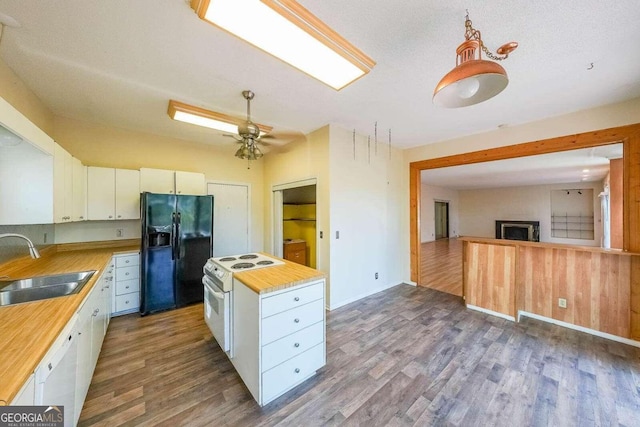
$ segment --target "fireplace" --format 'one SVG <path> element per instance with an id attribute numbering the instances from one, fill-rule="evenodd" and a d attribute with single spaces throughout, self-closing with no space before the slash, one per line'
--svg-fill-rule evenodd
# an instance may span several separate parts
<path id="1" fill-rule="evenodd" d="M 539 242 L 539 221 L 523 221 L 495 220 L 496 239 L 518 240 Z"/>

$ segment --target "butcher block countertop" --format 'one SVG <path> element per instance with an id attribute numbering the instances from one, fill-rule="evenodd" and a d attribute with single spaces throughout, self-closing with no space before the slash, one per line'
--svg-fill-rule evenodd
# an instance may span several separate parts
<path id="1" fill-rule="evenodd" d="M 0 307 L 0 405 L 8 405 L 16 395 L 40 362 L 68 322 L 79 309 L 83 301 L 95 284 L 106 265 L 114 254 L 135 252 L 139 251 L 139 240 L 129 240 L 52 246 L 41 252 L 41 258 L 33 260 L 29 256 L 0 265 L 0 275 L 8 275 L 11 279 L 15 279 L 88 270 L 98 270 L 91 279 L 77 294 L 20 304 Z"/>
<path id="2" fill-rule="evenodd" d="M 278 259 L 284 262 L 284 265 L 280 265 L 241 272 L 235 273 L 233 277 L 241 282 L 256 293 L 261 294 L 277 291 L 305 283 L 312 280 L 321 279 L 325 277 L 324 273 L 315 269 L 296 263 L 275 257 L 269 254 L 264 254 L 270 257 Z"/>

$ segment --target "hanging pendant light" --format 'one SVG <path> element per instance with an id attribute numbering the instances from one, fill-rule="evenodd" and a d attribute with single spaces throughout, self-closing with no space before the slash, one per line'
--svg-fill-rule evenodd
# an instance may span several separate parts
<path id="1" fill-rule="evenodd" d="M 465 22 L 465 40 L 457 49 L 456 67 L 444 76 L 435 89 L 433 97 L 434 104 L 448 108 L 458 108 L 476 104 L 487 100 L 495 96 L 507 87 L 508 81 L 507 73 L 502 66 L 495 62 L 482 59 L 481 52 L 484 51 L 488 58 L 498 61 L 506 59 L 510 53 L 518 47 L 518 42 L 511 42 L 503 45 L 497 51 L 498 55 L 491 53 L 483 44 L 480 31 L 473 28 L 467 11 Z"/>

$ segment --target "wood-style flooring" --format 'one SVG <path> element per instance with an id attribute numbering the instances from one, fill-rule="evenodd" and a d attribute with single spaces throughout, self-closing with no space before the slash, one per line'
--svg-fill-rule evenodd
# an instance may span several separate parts
<path id="1" fill-rule="evenodd" d="M 462 241 L 455 238 L 443 239 L 430 242 L 421 243 L 420 264 L 420 276 L 419 285 L 455 295 L 462 296 Z"/>
<path id="2" fill-rule="evenodd" d="M 400 285 L 327 313 L 327 365 L 314 377 L 267 406 L 259 408 L 202 321 L 202 304 L 145 317 L 130 315 L 112 319 L 79 423 L 83 426 L 336 426 L 429 426 L 433 425 L 488 426 L 638 426 L 640 421 L 640 349 L 527 318 L 520 324 L 466 309 L 458 297 L 425 288 Z"/>

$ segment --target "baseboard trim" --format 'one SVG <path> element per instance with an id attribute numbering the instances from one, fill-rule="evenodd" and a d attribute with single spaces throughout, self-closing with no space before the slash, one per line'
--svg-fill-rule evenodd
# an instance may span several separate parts
<path id="1" fill-rule="evenodd" d="M 553 324 L 586 333 L 603 338 L 629 345 L 640 348 L 640 341 L 637 341 L 592 329 L 543 316 L 524 311 L 518 311 L 518 322 L 521 316 L 527 317 Z"/>
<path id="2" fill-rule="evenodd" d="M 372 289 L 370 292 L 364 293 L 348 299 L 341 301 L 336 304 L 330 304 L 327 310 L 331 311 L 344 306 L 351 303 L 375 294 L 406 283 L 404 282 L 395 284 L 384 287 Z"/>
<path id="3" fill-rule="evenodd" d="M 469 304 L 465 305 L 469 309 L 474 310 L 480 312 L 498 317 L 511 321 L 515 322 L 516 321 L 515 317 L 511 316 L 491 310 L 476 306 Z"/>

